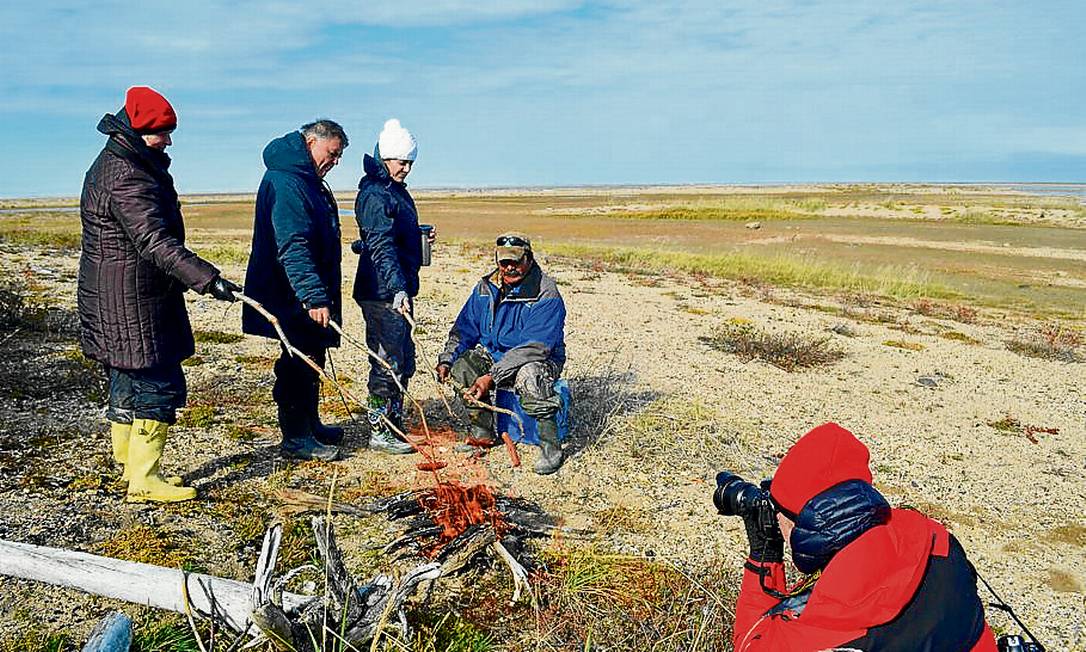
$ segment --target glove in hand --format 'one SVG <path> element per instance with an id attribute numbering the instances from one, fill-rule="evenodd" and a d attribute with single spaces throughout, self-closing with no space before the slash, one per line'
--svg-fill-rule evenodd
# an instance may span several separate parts
<path id="1" fill-rule="evenodd" d="M 410 300 L 406 292 L 400 291 L 395 294 L 392 303 L 392 309 L 399 312 L 410 312 Z"/>
<path id="2" fill-rule="evenodd" d="M 767 532 L 765 528 L 759 524 L 756 515 L 752 514 L 744 517 L 744 522 L 750 547 L 750 560 L 758 562 L 783 562 L 784 540 L 779 525 L 774 521 L 771 530 Z"/>
<path id="3" fill-rule="evenodd" d="M 218 300 L 229 302 L 234 302 L 238 299 L 233 293 L 240 292 L 244 289 L 236 284 L 217 275 L 213 280 L 208 287 L 208 293 Z"/>

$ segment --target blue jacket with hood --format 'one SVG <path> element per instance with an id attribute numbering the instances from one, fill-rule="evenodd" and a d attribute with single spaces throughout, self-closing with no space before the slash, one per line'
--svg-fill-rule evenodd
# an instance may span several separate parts
<path id="1" fill-rule="evenodd" d="M 364 175 L 360 182 L 355 204 L 355 211 L 362 244 L 352 297 L 357 301 L 391 301 L 400 290 L 412 298 L 418 294 L 422 252 L 421 237 L 416 206 L 405 185 L 392 179 L 380 158 L 379 151 L 376 147 L 373 156 L 366 154 L 363 159 Z"/>
<path id="2" fill-rule="evenodd" d="M 245 279 L 245 293 L 262 304 L 280 319 L 290 339 L 300 338 L 295 344 L 318 342 L 326 346 L 338 346 L 338 337 L 329 329 L 319 328 L 306 314 L 308 308 L 329 307 L 333 321 L 341 322 L 341 236 L 338 210 L 334 196 L 319 176 L 300 132 L 292 132 L 270 142 L 264 149 L 263 160 L 267 168 L 257 194 L 252 248 Z M 246 305 L 243 309 L 243 332 L 274 338 L 276 334 L 272 324 Z"/>
<path id="3" fill-rule="evenodd" d="M 529 362 L 553 362 L 560 371 L 565 362 L 564 325 L 566 310 L 555 281 L 541 270 L 537 262 L 533 263 L 523 281 L 507 290 L 502 297 L 500 275 L 496 270 L 480 280 L 461 310 L 449 334 L 445 349 L 439 357 L 439 363 L 450 365 L 463 354 L 477 345 L 483 346 L 495 360 L 490 372 L 496 385 L 507 385 L 513 380 L 520 367 Z"/>

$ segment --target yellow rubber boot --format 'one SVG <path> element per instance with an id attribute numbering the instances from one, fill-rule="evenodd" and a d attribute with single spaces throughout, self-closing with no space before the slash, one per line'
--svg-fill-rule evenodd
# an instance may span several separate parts
<path id="1" fill-rule="evenodd" d="M 193 499 L 197 495 L 194 488 L 169 484 L 160 474 L 159 467 L 168 429 L 168 424 L 148 419 L 135 419 L 130 433 L 127 469 L 130 473 L 129 485 L 127 495 L 127 502 L 179 502 Z"/>
<path id="2" fill-rule="evenodd" d="M 113 458 L 115 462 L 121 465 L 123 469 L 121 479 L 126 482 L 129 480 L 128 459 L 128 453 L 130 432 L 133 425 L 116 422 L 110 422 L 110 428 L 112 444 Z"/>
<path id="3" fill-rule="evenodd" d="M 110 422 L 111 426 L 111 436 L 114 461 L 122 466 L 121 480 L 128 483 L 130 476 L 128 462 L 128 454 L 129 442 L 132 424 L 127 424 L 116 422 Z M 176 486 L 180 486 L 183 480 L 177 476 L 169 476 L 164 478 L 167 483 Z"/>

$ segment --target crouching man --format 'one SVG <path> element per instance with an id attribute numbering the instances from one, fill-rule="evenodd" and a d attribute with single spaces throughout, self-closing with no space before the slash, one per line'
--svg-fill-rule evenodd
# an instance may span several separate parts
<path id="1" fill-rule="evenodd" d="M 552 474 L 561 467 L 563 456 L 558 437 L 557 415 L 561 402 L 553 387 L 565 363 L 564 324 L 566 310 L 554 280 L 543 272 L 534 258 L 529 237 L 518 233 L 506 233 L 496 238 L 495 261 L 498 267 L 478 281 L 451 329 L 445 349 L 439 356 L 436 372 L 442 382 L 451 377 L 465 388 L 465 393 L 478 401 L 492 404 L 492 391 L 496 388 L 509 388 L 515 391 L 525 413 L 537 420 L 541 454 L 533 470 L 540 475 Z M 487 446 L 497 444 L 492 411 L 467 404 L 472 424 L 472 444 Z"/>
<path id="2" fill-rule="evenodd" d="M 953 650 L 986 652 L 998 650 L 977 593 L 975 571 L 958 541 L 940 524 L 916 511 L 892 508 L 872 485 L 868 448 L 845 429 L 830 422 L 807 433 L 784 456 L 766 492 L 729 474 L 720 474 L 714 500 L 721 514 L 743 516 L 751 549 L 735 611 L 734 648 L 737 652 L 756 650 L 794 652 L 824 650 Z M 786 582 L 783 561 L 784 541 L 789 541 L 794 564 L 808 578 L 792 588 Z"/>

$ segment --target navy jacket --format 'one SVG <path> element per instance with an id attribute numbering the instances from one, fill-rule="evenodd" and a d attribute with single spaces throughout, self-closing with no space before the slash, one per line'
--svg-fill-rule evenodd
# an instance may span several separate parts
<path id="1" fill-rule="evenodd" d="M 566 312 L 563 300 L 553 279 L 542 272 L 538 263 L 534 263 L 522 282 L 510 290 L 508 295 L 499 301 L 499 289 L 500 279 L 496 270 L 481 279 L 462 308 L 449 334 L 445 350 L 439 357 L 439 363 L 451 365 L 459 356 L 478 345 L 482 345 L 492 356 L 494 363 L 490 372 L 496 384 L 507 384 L 512 381 L 520 367 L 529 362 L 551 361 L 561 369 L 565 362 L 564 323 Z"/>
<path id="2" fill-rule="evenodd" d="M 317 307 L 329 307 L 333 321 L 341 322 L 341 241 L 338 211 L 334 196 L 318 175 L 300 132 L 293 132 L 269 142 L 263 153 L 266 170 L 257 194 L 252 248 L 245 279 L 245 293 L 262 304 L 282 321 L 289 339 L 300 338 L 296 345 L 313 342 L 315 338 L 328 347 L 338 345 L 338 337 L 329 329 L 323 329 L 307 318 L 306 309 Z M 273 338 L 277 336 L 271 324 L 246 305 L 243 309 L 243 332 Z"/>
<path id="3" fill-rule="evenodd" d="M 389 301 L 401 290 L 411 297 L 418 295 L 422 255 L 421 234 L 416 206 L 405 185 L 392 180 L 382 160 L 368 154 L 363 159 L 364 175 L 360 182 L 355 204 L 355 212 L 363 247 L 361 252 L 352 297 L 357 301 Z"/>

